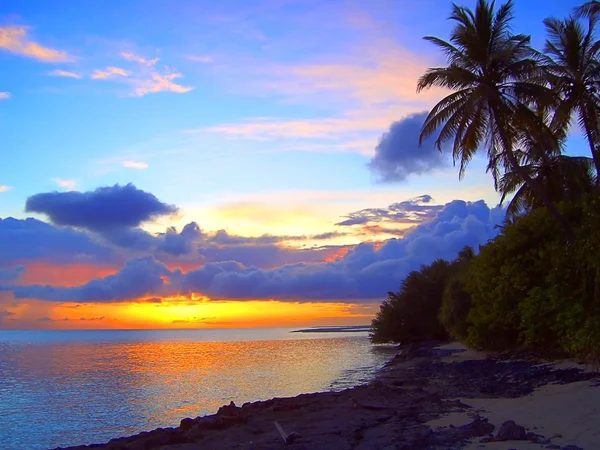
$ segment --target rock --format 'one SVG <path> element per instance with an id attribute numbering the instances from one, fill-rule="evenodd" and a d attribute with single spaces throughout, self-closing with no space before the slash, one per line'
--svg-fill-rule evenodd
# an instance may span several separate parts
<path id="1" fill-rule="evenodd" d="M 555 444 L 550 444 L 545 447 L 547 449 L 549 449 L 560 450 L 560 446 Z"/>
<path id="2" fill-rule="evenodd" d="M 195 422 L 193 419 L 189 418 L 185 418 L 181 420 L 180 425 L 180 429 L 185 431 L 190 429 L 194 426 Z"/>
<path id="3" fill-rule="evenodd" d="M 574 445 L 568 445 L 563 447 L 562 446 L 561 450 L 584 450 L 584 449 L 578 446 Z"/>
<path id="4" fill-rule="evenodd" d="M 489 423 L 487 419 L 478 417 L 468 424 L 459 427 L 459 431 L 461 435 L 468 439 L 468 438 L 484 436 L 493 433 L 495 426 Z"/>
<path id="5" fill-rule="evenodd" d="M 232 400 L 229 405 L 225 405 L 219 408 L 220 409 L 216 412 L 217 416 L 223 416 L 234 417 L 239 415 L 241 411 L 241 408 L 236 406 L 234 402 Z"/>
<path id="6" fill-rule="evenodd" d="M 514 421 L 510 420 L 503 423 L 500 428 L 495 438 L 496 441 L 523 440 L 527 440 L 527 434 L 524 427 L 516 424 Z"/>

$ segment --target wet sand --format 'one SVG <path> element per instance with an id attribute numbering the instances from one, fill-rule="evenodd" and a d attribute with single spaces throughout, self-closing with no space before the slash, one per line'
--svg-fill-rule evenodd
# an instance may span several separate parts
<path id="1" fill-rule="evenodd" d="M 478 448 L 499 449 L 551 448 L 576 450 L 600 448 L 600 433 L 597 429 L 600 417 L 600 380 L 598 376 L 573 363 L 551 364 L 535 359 L 509 360 L 501 359 L 488 354 L 467 350 L 459 344 L 439 345 L 427 343 L 402 349 L 369 384 L 342 391 L 306 394 L 291 398 L 279 398 L 237 406 L 233 404 L 222 407 L 215 415 L 183 419 L 179 427 L 154 430 L 129 437 L 114 439 L 105 444 L 73 447 L 68 449 L 134 450 L 267 449 L 398 449 L 413 450 Z M 279 432 L 275 423 L 283 430 Z"/>

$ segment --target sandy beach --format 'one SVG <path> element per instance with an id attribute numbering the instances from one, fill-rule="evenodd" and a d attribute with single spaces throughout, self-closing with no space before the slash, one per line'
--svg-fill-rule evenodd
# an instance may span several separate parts
<path id="1" fill-rule="evenodd" d="M 600 448 L 600 431 L 596 425 L 600 422 L 600 377 L 574 362 L 551 363 L 533 359 L 501 359 L 488 354 L 468 350 L 459 344 L 437 345 L 430 343 L 401 350 L 369 384 L 342 391 L 306 394 L 291 398 L 277 398 L 266 401 L 224 406 L 214 415 L 183 419 L 179 427 L 154 430 L 92 446 L 68 447 L 72 450 L 94 448 L 104 450 L 122 450 L 279 449 L 406 449 L 535 449 L 544 448 L 570 450 Z"/>

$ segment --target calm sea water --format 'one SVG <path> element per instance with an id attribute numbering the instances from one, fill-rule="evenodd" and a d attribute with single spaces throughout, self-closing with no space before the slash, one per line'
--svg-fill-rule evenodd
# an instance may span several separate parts
<path id="1" fill-rule="evenodd" d="M 339 390 L 365 382 L 393 355 L 393 349 L 371 346 L 366 333 L 290 333 L 290 329 L 249 329 L 245 330 L 161 330 L 95 331 L 0 331 L 0 450 L 38 449 L 103 442 L 113 438 L 159 427 L 177 426 L 182 418 L 214 413 L 218 407 L 233 400 L 240 406 L 244 402 L 325 390 Z"/>

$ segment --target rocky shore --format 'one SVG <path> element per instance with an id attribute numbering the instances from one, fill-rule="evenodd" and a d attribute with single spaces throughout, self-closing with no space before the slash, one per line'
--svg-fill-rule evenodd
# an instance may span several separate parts
<path id="1" fill-rule="evenodd" d="M 141 450 L 274 449 L 287 448 L 291 450 L 352 449 L 403 449 L 407 450 L 434 449 L 491 448 L 500 449 L 543 448 L 569 450 L 600 448 L 599 446 L 582 447 L 580 442 L 568 442 L 568 430 L 553 430 L 551 435 L 542 425 L 529 428 L 507 416 L 500 424 L 488 419 L 485 408 L 471 406 L 470 401 L 484 406 L 498 400 L 531 403 L 532 394 L 545 386 L 553 388 L 569 384 L 596 394 L 600 393 L 599 375 L 579 367 L 561 367 L 534 359 L 509 359 L 468 352 L 458 346 L 439 346 L 429 343 L 404 349 L 385 366 L 372 383 L 343 391 L 306 394 L 291 398 L 279 398 L 237 406 L 233 403 L 222 407 L 213 415 L 183 419 L 179 427 L 158 429 L 133 436 L 113 439 L 109 443 L 72 447 L 68 450 L 98 449 L 103 450 Z M 509 415 L 514 406 L 503 412 Z M 583 397 L 589 397 L 587 391 L 582 391 Z"/>

